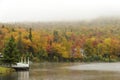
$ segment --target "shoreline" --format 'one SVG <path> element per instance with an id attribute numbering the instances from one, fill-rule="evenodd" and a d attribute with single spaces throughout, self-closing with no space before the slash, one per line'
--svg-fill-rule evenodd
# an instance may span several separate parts
<path id="1" fill-rule="evenodd" d="M 15 69 L 11 68 L 4 67 L 0 67 L 0 74 L 8 74 L 12 72 L 15 72 Z"/>

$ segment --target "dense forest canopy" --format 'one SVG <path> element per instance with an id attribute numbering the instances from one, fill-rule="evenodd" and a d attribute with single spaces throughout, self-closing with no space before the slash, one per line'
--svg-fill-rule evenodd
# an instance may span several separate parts
<path id="1" fill-rule="evenodd" d="M 36 22 L 16 23 L 1 23 L 0 26 L 0 52 L 3 52 L 3 50 L 5 47 L 5 46 L 11 35 L 15 38 L 15 41 L 17 45 L 17 47 L 21 56 L 29 55 L 33 61 L 119 61 L 120 59 L 120 18 L 100 18 L 93 20 L 89 21 L 67 22 Z"/>

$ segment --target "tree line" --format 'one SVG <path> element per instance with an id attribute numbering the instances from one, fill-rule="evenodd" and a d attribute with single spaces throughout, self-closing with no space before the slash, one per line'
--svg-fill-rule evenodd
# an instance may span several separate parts
<path id="1" fill-rule="evenodd" d="M 19 53 L 18 57 L 19 56 L 23 56 L 21 57 L 29 56 L 32 61 L 56 61 L 61 62 L 88 61 L 119 61 L 120 59 L 120 34 L 119 19 L 112 20 L 108 19 L 109 20 L 105 20 L 97 19 L 99 20 L 89 22 L 61 23 L 63 22 L 57 23 L 46 23 L 30 24 L 30 26 L 29 26 L 25 24 L 1 24 L 0 31 L 0 52 L 2 52 L 4 54 L 11 50 L 7 49 L 6 50 L 8 42 L 11 38 L 11 36 L 12 36 L 16 45 L 15 54 Z M 17 49 L 17 53 L 16 51 Z"/>

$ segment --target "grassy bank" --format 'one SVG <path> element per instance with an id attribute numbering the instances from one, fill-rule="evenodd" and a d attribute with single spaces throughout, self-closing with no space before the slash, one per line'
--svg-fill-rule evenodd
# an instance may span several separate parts
<path id="1" fill-rule="evenodd" d="M 11 68 L 1 67 L 0 68 L 0 74 L 8 74 L 15 71 L 15 70 Z"/>

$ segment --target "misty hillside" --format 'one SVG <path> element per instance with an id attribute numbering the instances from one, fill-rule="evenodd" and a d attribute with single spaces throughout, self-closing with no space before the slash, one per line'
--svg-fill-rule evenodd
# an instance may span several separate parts
<path id="1" fill-rule="evenodd" d="M 63 21 L 59 22 L 61 21 L 55 22 L 22 22 L 10 23 L 6 23 L 3 25 L 8 25 L 11 26 L 9 25 L 16 27 L 22 26 L 25 27 L 76 27 L 85 26 L 89 27 L 93 26 L 104 27 L 110 25 L 111 26 L 115 26 L 113 27 L 118 26 L 120 25 L 120 18 L 118 17 L 119 18 L 115 17 L 104 17 L 102 18 L 98 18 L 91 20 L 87 21 L 83 20 L 85 21 L 75 21 L 71 22 L 67 21 L 69 22 L 65 21 L 66 22 Z M 1 22 L 0 24 L 2 24 Z"/>
<path id="2" fill-rule="evenodd" d="M 4 23 L 2 24 L 1 22 L 1 26 L 3 25 L 9 27 L 18 27 L 33 28 L 35 30 L 39 30 L 39 29 L 47 31 L 52 33 L 54 30 L 65 31 L 72 31 L 77 34 L 81 34 L 82 33 L 87 34 L 84 32 L 87 32 L 92 35 L 96 33 L 92 32 L 93 31 L 98 31 L 96 32 L 102 34 L 100 35 L 105 35 L 105 34 L 107 35 L 109 33 L 108 37 L 111 34 L 116 35 L 120 35 L 120 18 L 118 17 L 119 18 L 115 17 L 103 17 L 101 18 L 97 18 L 92 20 L 86 21 L 80 21 L 66 22 L 62 21 L 64 22 L 60 21 L 62 22 L 29 22 L 13 23 Z M 84 29 L 85 28 L 87 29 Z"/>
<path id="3" fill-rule="evenodd" d="M 118 18 L 100 18 L 89 21 L 71 22 L 34 22 L 14 23 L 2 23 L 0 29 L 0 52 L 2 52 L 10 37 L 13 36 L 15 39 L 15 43 L 16 43 L 20 54 L 23 55 L 31 54 L 31 60 L 36 61 L 71 61 L 71 57 L 74 60 L 88 61 L 92 60 L 105 61 L 119 61 L 120 51 L 120 19 Z M 83 51 L 84 49 L 84 53 L 83 55 Z"/>

